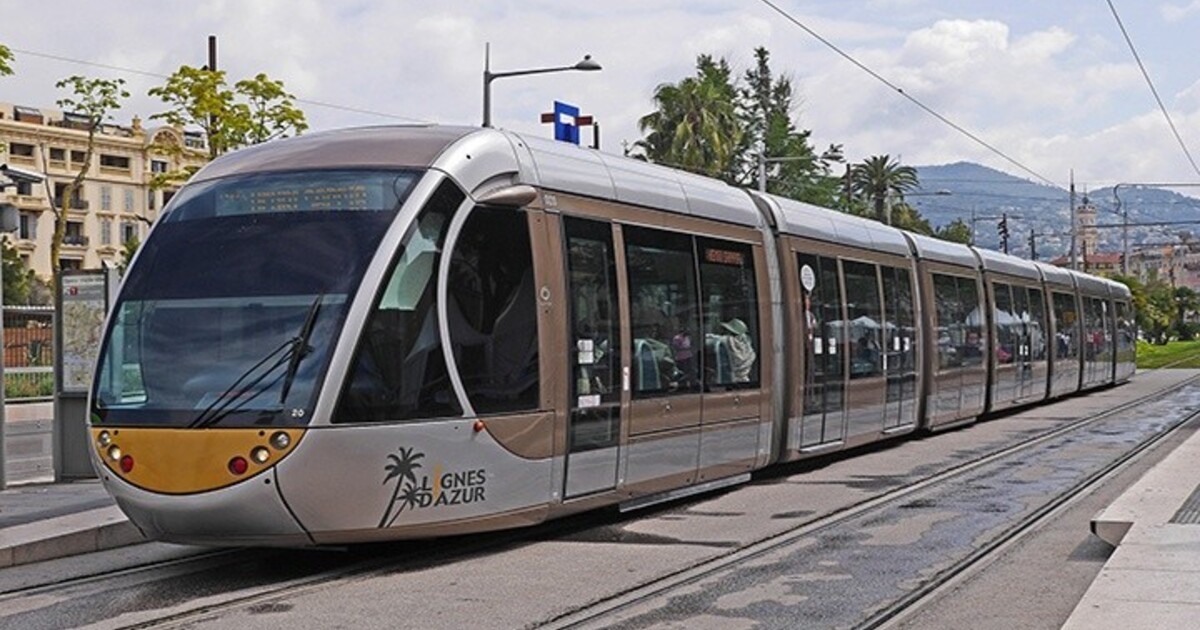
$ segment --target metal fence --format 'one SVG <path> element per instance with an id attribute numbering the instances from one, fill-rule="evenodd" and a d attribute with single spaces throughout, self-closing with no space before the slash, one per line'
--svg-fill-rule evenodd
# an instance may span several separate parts
<path id="1" fill-rule="evenodd" d="M 8 401 L 34 400 L 51 398 L 54 393 L 54 311 L 52 307 L 29 306 L 5 306 L 3 310 L 3 334 L 5 397 Z"/>

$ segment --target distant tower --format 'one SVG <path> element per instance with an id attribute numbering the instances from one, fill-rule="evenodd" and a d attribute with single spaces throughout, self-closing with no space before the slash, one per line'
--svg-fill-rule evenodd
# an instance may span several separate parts
<path id="1" fill-rule="evenodd" d="M 1089 260 L 1098 250 L 1098 231 L 1096 226 L 1097 210 L 1090 202 L 1086 192 L 1082 198 L 1082 202 L 1076 211 L 1077 231 L 1080 236 L 1081 248 L 1080 254 L 1083 261 Z"/>

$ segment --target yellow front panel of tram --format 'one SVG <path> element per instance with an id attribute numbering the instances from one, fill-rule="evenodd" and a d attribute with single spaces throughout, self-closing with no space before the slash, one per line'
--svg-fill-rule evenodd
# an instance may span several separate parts
<path id="1" fill-rule="evenodd" d="M 146 490 L 170 494 L 188 494 L 213 490 L 232 485 L 250 478 L 270 468 L 293 450 L 304 434 L 304 429 L 239 429 L 235 428 L 189 429 L 161 428 L 116 428 L 92 427 L 91 432 L 93 447 L 109 471 L 129 483 Z"/>

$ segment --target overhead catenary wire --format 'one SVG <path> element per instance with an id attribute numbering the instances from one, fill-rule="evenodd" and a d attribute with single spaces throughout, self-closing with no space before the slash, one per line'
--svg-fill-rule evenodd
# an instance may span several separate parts
<path id="1" fill-rule="evenodd" d="M 1106 0 L 1114 18 L 1141 72 L 1171 131 L 1194 171 L 1200 176 L 1200 168 L 1187 147 L 1162 100 L 1127 30 L 1124 25 L 1112 0 Z"/>
<path id="2" fill-rule="evenodd" d="M 770 0 L 759 0 L 799 28 L 872 77 L 908 100 L 922 110 L 1026 173 L 1051 186 L 1059 186 L 1055 182 L 1017 160 L 927 105 L 837 46 Z"/>
<path id="3" fill-rule="evenodd" d="M 126 67 L 84 60 L 58 55 L 10 47 L 11 52 L 56 61 L 105 69 L 123 73 L 164 80 L 169 79 L 170 75 Z M 294 98 L 297 103 L 318 107 L 415 123 L 430 123 L 428 120 L 338 104 L 301 98 Z"/>

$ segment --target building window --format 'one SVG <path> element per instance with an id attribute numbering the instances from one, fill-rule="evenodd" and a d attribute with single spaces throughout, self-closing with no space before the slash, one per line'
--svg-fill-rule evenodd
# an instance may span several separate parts
<path id="1" fill-rule="evenodd" d="M 132 189 L 126 188 L 124 191 L 124 210 L 127 212 L 134 212 L 134 201 L 135 197 Z"/>
<path id="2" fill-rule="evenodd" d="M 125 221 L 127 222 L 122 222 L 122 244 L 125 244 L 131 241 L 139 238 L 139 233 L 138 226 L 136 223 Z"/>
<path id="3" fill-rule="evenodd" d="M 101 188 L 101 210 L 106 211 L 112 211 L 112 187 L 108 185 L 103 185 Z"/>
<path id="4" fill-rule="evenodd" d="M 19 216 L 18 238 L 28 240 L 36 240 L 37 236 L 37 222 L 38 216 L 32 213 L 22 212 Z"/>
<path id="5" fill-rule="evenodd" d="M 17 181 L 16 184 L 16 191 L 18 195 L 33 195 L 33 183 L 26 181 Z"/>
<path id="6" fill-rule="evenodd" d="M 153 210 L 157 209 L 156 202 L 156 191 L 152 189 L 147 191 L 148 210 Z"/>
<path id="7" fill-rule="evenodd" d="M 107 246 L 112 244 L 112 220 L 107 218 L 102 218 L 100 221 L 100 232 L 101 244 Z"/>
<path id="8" fill-rule="evenodd" d="M 61 148 L 49 148 L 49 160 L 52 162 L 65 163 L 66 159 L 66 150 Z"/>
<path id="9" fill-rule="evenodd" d="M 130 166 L 130 159 L 127 157 L 103 154 L 100 154 L 100 166 L 103 168 L 107 168 L 125 170 L 129 170 Z"/>
<path id="10" fill-rule="evenodd" d="M 34 145 L 13 142 L 9 144 L 9 152 L 12 157 L 24 157 L 32 159 L 34 155 Z"/>
<path id="11" fill-rule="evenodd" d="M 74 150 L 70 152 L 70 158 L 73 163 L 80 164 L 86 162 L 87 155 L 86 152 Z"/>
<path id="12" fill-rule="evenodd" d="M 77 270 L 82 269 L 82 259 L 60 258 L 60 270 Z"/>
<path id="13" fill-rule="evenodd" d="M 177 191 L 169 190 L 163 192 L 163 206 L 165 207 L 171 200 Z"/>
<path id="14" fill-rule="evenodd" d="M 66 225 L 63 241 L 64 245 L 87 246 L 87 239 L 83 232 L 83 224 L 80 222 L 73 222 L 69 221 Z"/>
<path id="15" fill-rule="evenodd" d="M 151 172 L 157 174 L 163 174 L 168 172 L 168 162 L 161 160 L 151 160 Z"/>

